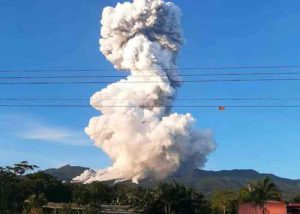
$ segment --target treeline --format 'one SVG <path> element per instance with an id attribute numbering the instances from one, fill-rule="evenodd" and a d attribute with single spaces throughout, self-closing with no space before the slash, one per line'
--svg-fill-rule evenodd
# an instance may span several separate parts
<path id="1" fill-rule="evenodd" d="M 40 171 L 34 172 L 39 168 L 25 161 L 12 166 L 0 168 L 0 213 L 6 214 L 27 213 L 33 213 L 37 214 L 42 213 L 42 208 L 47 202 L 64 203 L 75 203 L 79 205 L 88 205 L 91 207 L 96 207 L 101 204 L 112 205 L 128 205 L 138 210 L 143 210 L 143 213 L 168 214 L 172 213 L 177 214 L 195 214 L 199 213 L 204 214 L 233 214 L 237 213 L 238 205 L 244 202 L 250 202 L 263 208 L 267 200 L 281 200 L 280 192 L 276 186 L 270 179 L 266 178 L 260 181 L 250 184 L 246 187 L 238 191 L 219 191 L 214 193 L 212 197 L 206 198 L 196 190 L 174 182 L 168 183 L 162 183 L 153 188 L 148 188 L 134 187 L 120 183 L 113 185 L 97 182 L 90 184 L 85 184 L 64 183 L 47 174 Z M 92 211 L 87 210 L 86 213 L 92 213 Z"/>

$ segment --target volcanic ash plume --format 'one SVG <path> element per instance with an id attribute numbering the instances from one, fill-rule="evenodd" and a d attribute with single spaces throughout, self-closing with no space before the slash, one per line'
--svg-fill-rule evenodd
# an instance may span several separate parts
<path id="1" fill-rule="evenodd" d="M 184 42 L 180 23 L 181 13 L 180 9 L 172 3 L 159 0 L 136 0 L 132 2 L 118 3 L 115 8 L 107 7 L 103 10 L 100 49 L 106 57 L 118 70 L 130 70 L 131 74 L 127 78 L 112 84 L 106 88 L 94 94 L 91 99 L 91 105 L 102 113 L 101 117 L 93 117 L 85 131 L 95 143 L 97 147 L 101 148 L 112 160 L 113 164 L 110 168 L 99 171 L 87 171 L 73 180 L 80 182 L 89 183 L 95 181 L 114 180 L 131 180 L 136 183 L 140 180 L 145 178 L 162 179 L 182 168 L 193 169 L 204 165 L 207 155 L 215 149 L 215 145 L 211 131 L 199 131 L 194 128 L 195 119 L 189 114 L 183 115 L 175 113 L 171 114 L 171 106 L 176 94 L 176 90 L 180 85 L 180 80 L 177 73 L 176 58 L 179 50 Z"/>

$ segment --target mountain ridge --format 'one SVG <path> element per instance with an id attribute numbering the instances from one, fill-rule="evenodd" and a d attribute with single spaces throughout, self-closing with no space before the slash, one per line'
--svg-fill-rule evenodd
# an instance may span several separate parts
<path id="1" fill-rule="evenodd" d="M 72 166 L 68 164 L 58 168 L 50 168 L 43 171 L 44 173 L 49 174 L 58 179 L 58 180 L 65 181 L 69 182 L 70 181 L 75 177 L 79 175 L 86 170 L 90 169 L 86 167 L 76 166 Z"/>
<path id="2" fill-rule="evenodd" d="M 273 174 L 267 173 L 260 173 L 252 169 L 239 169 L 229 170 L 211 171 L 196 169 L 189 172 L 181 173 L 175 173 L 174 175 L 170 176 L 163 181 L 168 182 L 175 181 L 197 189 L 205 195 L 208 196 L 212 195 L 214 191 L 219 190 L 237 190 L 243 187 L 252 182 L 263 178 L 264 177 L 270 177 L 275 184 L 279 187 L 285 200 L 289 200 L 296 196 L 296 195 L 300 194 L 300 179 L 293 179 L 283 178 Z M 90 168 L 77 166 L 66 165 L 55 170 L 54 168 L 45 170 L 44 172 L 53 176 L 60 180 L 69 182 L 75 177 L 81 174 L 81 173 Z M 159 182 L 152 180 L 142 180 L 139 185 L 145 187 L 151 187 L 157 184 Z M 131 185 L 131 182 L 127 181 L 126 184 Z"/>

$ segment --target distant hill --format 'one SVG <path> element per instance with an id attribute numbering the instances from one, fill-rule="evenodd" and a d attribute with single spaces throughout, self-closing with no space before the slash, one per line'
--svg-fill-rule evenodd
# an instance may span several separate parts
<path id="1" fill-rule="evenodd" d="M 86 170 L 90 168 L 88 168 L 77 166 L 66 165 L 56 169 L 53 168 L 51 169 L 44 170 L 44 173 L 51 175 L 59 180 L 64 181 L 70 181 L 75 177 L 79 175 Z"/>
<path id="2" fill-rule="evenodd" d="M 295 180 L 283 178 L 277 176 L 272 174 L 267 174 L 259 173 L 253 170 L 232 170 L 212 171 L 208 171 L 196 169 L 188 174 L 178 174 L 174 175 L 166 180 L 174 180 L 197 189 L 206 195 L 211 195 L 214 191 L 219 190 L 226 190 L 230 189 L 237 190 L 256 180 L 259 180 L 265 177 L 270 177 L 273 182 L 281 189 L 284 199 L 290 199 L 294 197 L 298 194 L 300 194 L 300 180 Z"/>
<path id="3" fill-rule="evenodd" d="M 292 199 L 295 195 L 300 194 L 300 180 L 295 180 L 282 178 L 272 174 L 263 174 L 253 170 L 234 170 L 212 171 L 208 171 L 196 169 L 188 173 L 178 173 L 170 177 L 165 180 L 166 182 L 175 181 L 179 182 L 199 190 L 205 195 L 210 196 L 214 191 L 219 190 L 226 190 L 230 189 L 237 190 L 251 182 L 257 180 L 261 179 L 267 176 L 271 178 L 274 183 L 276 183 L 281 190 L 285 199 Z M 75 177 L 79 175 L 88 168 L 83 167 L 67 165 L 57 169 L 49 169 L 44 171 L 44 172 L 53 176 L 60 180 L 70 181 Z M 140 186 L 149 187 L 153 186 L 158 182 L 149 180 L 144 180 L 140 182 Z M 131 182 L 125 182 L 129 184 Z"/>

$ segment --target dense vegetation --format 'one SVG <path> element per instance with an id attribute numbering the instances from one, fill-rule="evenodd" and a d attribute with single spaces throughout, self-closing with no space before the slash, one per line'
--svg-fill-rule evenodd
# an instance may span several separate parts
<path id="1" fill-rule="evenodd" d="M 173 213 L 191 214 L 195 213 L 234 214 L 240 202 L 250 202 L 263 208 L 267 200 L 281 200 L 280 193 L 276 185 L 267 178 L 249 185 L 239 191 L 216 191 L 210 198 L 206 198 L 200 193 L 193 189 L 175 182 L 162 183 L 152 188 L 144 188 L 136 186 L 132 186 L 121 183 L 113 185 L 97 182 L 86 185 L 82 184 L 64 183 L 49 175 L 39 171 L 35 172 L 39 167 L 31 165 L 25 161 L 10 167 L 6 167 L 0 168 L 0 213 L 6 214 L 15 213 L 41 213 L 41 207 L 48 202 L 65 203 L 74 203 L 82 205 L 89 205 L 92 207 L 101 204 L 129 205 L 138 210 L 144 210 L 144 213 L 168 214 Z M 294 200 L 299 200 L 299 196 Z"/>

